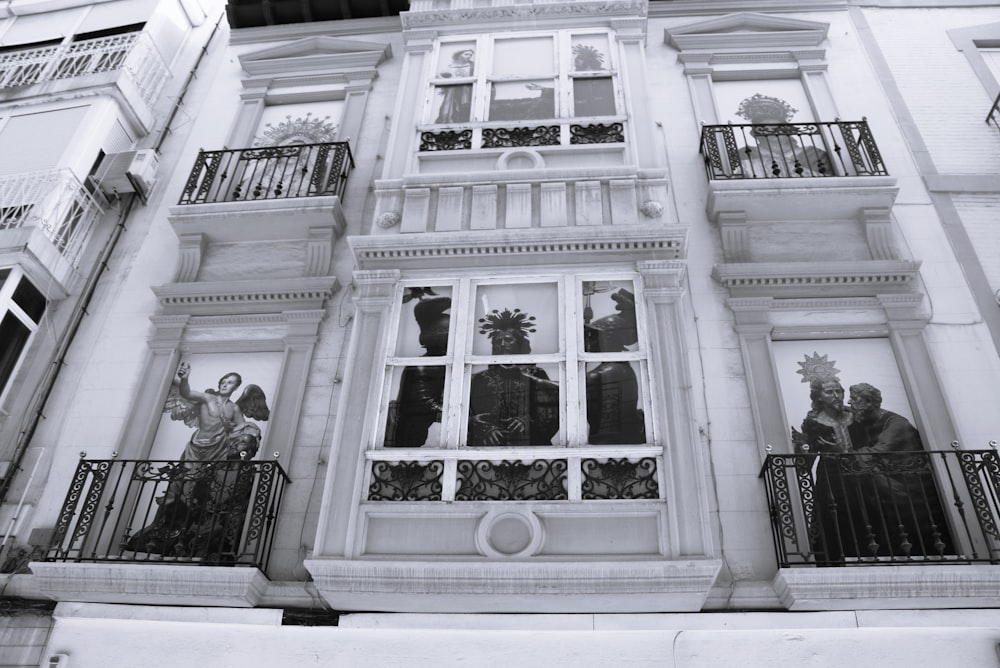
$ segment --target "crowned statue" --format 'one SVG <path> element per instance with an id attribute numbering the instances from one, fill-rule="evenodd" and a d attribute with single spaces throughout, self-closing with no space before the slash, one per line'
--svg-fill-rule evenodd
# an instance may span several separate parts
<path id="1" fill-rule="evenodd" d="M 517 364 L 504 359 L 472 375 L 471 381 L 468 444 L 472 446 L 504 446 L 549 445 L 559 429 L 559 384 L 550 379 L 545 371 L 534 364 Z M 517 309 L 494 310 L 479 320 L 479 333 L 490 338 L 493 356 L 506 358 L 531 353 L 529 335 L 536 331 L 534 326 L 535 318 Z"/>
<path id="2" fill-rule="evenodd" d="M 816 137 L 817 133 L 815 126 L 791 123 L 797 111 L 787 102 L 779 98 L 757 93 L 741 101 L 736 115 L 749 121 L 753 126 L 749 132 L 755 143 L 740 148 L 742 169 L 744 178 L 751 178 L 827 176 L 832 175 L 827 152 L 812 146 L 803 147 L 797 136 Z"/>

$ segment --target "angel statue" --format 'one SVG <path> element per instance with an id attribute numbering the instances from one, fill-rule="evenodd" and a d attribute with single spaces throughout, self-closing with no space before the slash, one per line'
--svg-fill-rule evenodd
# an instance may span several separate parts
<path id="1" fill-rule="evenodd" d="M 195 429 L 181 456 L 181 461 L 207 461 L 221 459 L 250 459 L 256 454 L 260 438 L 259 426 L 247 422 L 246 418 L 268 421 L 270 413 L 263 390 L 255 384 L 248 384 L 237 401 L 231 399 L 232 395 L 242 384 L 242 377 L 236 372 L 226 373 L 218 382 L 218 389 L 207 389 L 203 392 L 191 390 L 189 382 L 190 364 L 182 363 L 179 367 L 164 405 L 164 412 L 170 414 L 171 419 L 181 421 Z"/>
<path id="2" fill-rule="evenodd" d="M 190 365 L 181 363 L 173 380 L 164 408 L 173 420 L 182 421 L 194 430 L 177 464 L 168 464 L 153 474 L 153 480 L 169 480 L 165 494 L 155 499 L 159 507 L 151 523 L 138 531 L 126 541 L 126 549 L 167 556 L 206 558 L 214 562 L 235 560 L 254 477 L 250 467 L 230 462 L 248 462 L 257 452 L 261 436 L 260 427 L 246 418 L 265 421 L 271 416 L 264 393 L 258 385 L 247 385 L 237 401 L 230 398 L 242 384 L 242 376 L 232 371 L 219 380 L 217 389 L 192 390 L 189 383 Z"/>

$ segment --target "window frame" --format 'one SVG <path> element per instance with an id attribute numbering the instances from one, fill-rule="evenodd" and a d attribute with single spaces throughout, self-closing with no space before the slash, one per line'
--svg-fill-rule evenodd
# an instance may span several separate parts
<path id="1" fill-rule="evenodd" d="M 28 352 L 31 348 L 36 335 L 49 310 L 49 301 L 44 294 L 28 277 L 22 268 L 18 266 L 0 268 L 0 273 L 7 272 L 0 280 L 0 323 L 9 313 L 30 331 L 20 350 L 16 354 L 17 358 L 6 379 L 0 378 L 0 406 L 5 402 L 20 370 L 23 366 Z M 42 311 L 37 321 L 33 320 L 29 314 L 18 304 L 14 300 L 13 295 L 22 282 L 26 281 L 44 300 Z"/>
<path id="2" fill-rule="evenodd" d="M 655 387 L 650 370 L 652 352 L 648 335 L 639 273 L 627 271 L 596 271 L 578 270 L 537 276 L 509 275 L 481 278 L 466 276 L 409 278 L 400 280 L 395 288 L 380 375 L 379 401 L 366 450 L 380 459 L 390 454 L 393 459 L 406 458 L 415 453 L 423 460 L 432 454 L 467 453 L 488 458 L 512 456 L 529 459 L 604 451 L 626 455 L 632 448 L 648 452 L 661 446 L 655 428 Z M 472 446 L 467 443 L 471 382 L 472 374 L 484 366 L 505 361 L 543 366 L 549 372 L 556 366 L 560 391 L 558 442 L 554 444 L 510 446 Z M 474 303 L 480 287 L 553 284 L 557 301 L 558 315 L 553 319 L 560 330 L 556 335 L 556 352 L 534 352 L 513 357 L 474 354 L 473 346 L 478 327 Z M 616 361 L 629 362 L 636 373 L 646 439 L 640 444 L 590 444 L 586 405 L 586 375 L 588 365 Z M 446 369 L 444 387 L 440 445 L 426 444 L 410 448 L 385 446 L 390 403 L 399 393 L 399 378 L 404 368 L 417 366 L 442 366 Z M 618 286 L 627 282 L 636 298 L 637 349 L 615 352 L 585 352 L 583 320 L 584 299 L 583 284 L 590 281 L 608 282 Z M 445 355 L 432 357 L 397 355 L 401 324 L 403 293 L 414 287 L 450 287 L 452 300 L 448 348 Z M 568 331 L 564 323 L 573 323 L 573 332 Z"/>
<path id="3" fill-rule="evenodd" d="M 562 30 L 473 35 L 439 39 L 428 57 L 424 98 L 417 126 L 418 133 L 438 133 L 453 130 L 472 132 L 472 147 L 483 147 L 482 133 L 483 129 L 528 129 L 543 126 L 560 126 L 558 145 L 567 146 L 574 142 L 568 126 L 623 124 L 627 119 L 626 97 L 623 89 L 622 68 L 616 48 L 617 43 L 613 31 L 605 29 Z M 522 81 L 535 81 L 550 80 L 554 83 L 554 116 L 512 120 L 490 119 L 493 85 Z M 497 41 L 550 37 L 552 43 L 554 71 L 519 75 L 494 75 L 493 66 Z M 584 116 L 575 115 L 577 93 L 575 81 L 609 78 L 615 110 L 613 114 Z M 439 123 L 433 118 L 439 111 L 440 90 L 457 85 L 472 85 L 470 117 L 468 121 Z M 599 36 L 607 40 L 607 66 L 601 70 L 574 70 L 573 39 Z M 453 78 L 439 76 L 442 65 L 442 51 L 450 45 L 469 44 L 475 51 L 473 75 L 456 83 Z"/>

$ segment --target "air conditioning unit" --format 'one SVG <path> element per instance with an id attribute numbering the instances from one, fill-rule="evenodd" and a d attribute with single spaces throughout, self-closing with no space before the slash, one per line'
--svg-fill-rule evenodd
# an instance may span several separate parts
<path id="1" fill-rule="evenodd" d="M 126 193 L 137 193 L 145 202 L 156 181 L 156 173 L 158 166 L 158 155 L 154 149 L 143 149 L 109 154 L 103 159 L 94 176 L 95 180 L 102 191 L 110 197 Z"/>

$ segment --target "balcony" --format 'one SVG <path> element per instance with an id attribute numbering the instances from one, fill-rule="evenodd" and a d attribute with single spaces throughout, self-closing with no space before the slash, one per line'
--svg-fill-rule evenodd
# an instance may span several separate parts
<path id="1" fill-rule="evenodd" d="M 0 179 L 0 246 L 27 250 L 40 266 L 35 269 L 53 279 L 65 290 L 69 290 L 82 251 L 104 209 L 103 198 L 99 200 L 85 188 L 70 170 L 62 169 L 4 175 Z"/>
<path id="2" fill-rule="evenodd" d="M 0 94 L 13 88 L 60 81 L 95 75 L 110 75 L 118 84 L 131 109 L 148 130 L 152 119 L 151 112 L 166 81 L 170 75 L 168 67 L 149 35 L 141 31 L 47 47 L 0 53 Z"/>
<path id="3" fill-rule="evenodd" d="M 995 597 L 1000 583 L 1000 546 L 1000 460 L 995 450 L 973 451 L 942 451 L 768 455 L 760 475 L 765 483 L 779 570 L 775 585 L 785 604 L 794 609 L 832 609 L 867 606 L 855 599 L 872 599 L 871 607 L 921 607 L 913 600 L 926 599 L 931 605 L 981 607 L 987 597 Z"/>
<path id="4" fill-rule="evenodd" d="M 862 120 L 809 123 L 706 125 L 701 130 L 700 147 L 709 181 L 709 215 L 716 220 L 721 213 L 741 212 L 748 220 L 792 220 L 859 219 L 865 210 L 884 210 L 890 208 L 896 196 L 895 179 L 890 177 L 867 122 Z"/>
<path id="5" fill-rule="evenodd" d="M 347 228 L 341 204 L 354 163 L 349 145 L 345 142 L 326 143 L 248 148 L 199 152 L 177 206 L 171 209 L 170 219 L 180 239 L 187 235 L 201 235 L 211 242 L 260 241 L 315 238 L 317 229 L 331 229 L 337 237 Z"/>
<path id="6" fill-rule="evenodd" d="M 116 602 L 170 602 L 176 604 L 210 604 L 208 600 L 235 600 L 235 605 L 251 605 L 267 569 L 283 492 L 289 480 L 278 462 L 227 460 L 195 462 L 135 460 L 80 460 L 43 560 L 32 565 L 33 572 L 41 578 L 43 591 L 57 600 Z"/>

